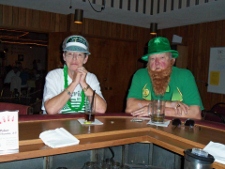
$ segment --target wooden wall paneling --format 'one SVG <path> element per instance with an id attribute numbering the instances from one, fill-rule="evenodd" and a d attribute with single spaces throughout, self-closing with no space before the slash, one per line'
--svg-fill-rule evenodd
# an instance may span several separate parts
<path id="1" fill-rule="evenodd" d="M 88 27 L 88 31 L 84 33 L 86 34 L 93 35 L 95 35 L 94 32 L 95 27 L 97 24 L 95 26 L 95 22 L 94 21 L 96 20 L 91 20 L 87 21 L 89 22 Z"/>
<path id="2" fill-rule="evenodd" d="M 19 25 L 19 9 L 17 8 L 12 8 L 12 25 Z"/>
<path id="3" fill-rule="evenodd" d="M 185 36 L 184 37 L 186 40 L 187 38 L 187 43 L 186 44 L 188 47 L 189 48 L 188 51 L 189 58 L 188 59 L 188 69 L 190 69 L 191 63 L 191 58 L 193 55 L 193 42 L 192 44 L 193 40 L 193 37 L 194 39 L 193 34 L 193 25 L 189 25 L 188 27 L 187 25 L 188 29 Z"/>
<path id="4" fill-rule="evenodd" d="M 48 29 L 50 27 L 51 21 L 51 14 L 48 12 L 40 12 L 40 16 L 39 14 L 40 18 L 40 22 L 39 25 L 40 23 L 39 27 L 43 29 Z"/>
<path id="5" fill-rule="evenodd" d="M 40 12 L 35 10 L 32 10 L 32 20 L 30 20 L 31 26 L 35 29 L 40 28 Z"/>
<path id="6" fill-rule="evenodd" d="M 58 24 L 55 23 L 56 19 L 56 15 L 55 14 L 51 14 L 50 16 L 50 20 L 48 21 L 49 23 L 50 24 L 48 30 L 47 28 L 48 31 L 46 32 L 59 32 L 59 30 L 57 28 Z M 64 31 L 66 31 L 65 29 Z"/>
<path id="7" fill-rule="evenodd" d="M 10 6 L 3 6 L 3 14 L 2 15 L 3 17 L 2 21 L 2 25 L 7 27 L 8 26 L 12 25 L 12 7 Z"/>
<path id="8" fill-rule="evenodd" d="M 109 36 L 108 35 L 109 25 L 108 27 L 109 23 L 107 22 L 101 22 L 101 32 L 100 36 L 105 37 Z"/>
<path id="9" fill-rule="evenodd" d="M 134 56 L 136 52 L 136 42 L 132 41 L 127 41 L 109 38 L 87 37 L 91 47 L 90 48 L 91 53 L 90 59 L 86 65 L 89 70 L 97 75 L 101 85 L 103 95 L 106 100 L 108 105 L 107 112 L 119 112 L 124 111 L 126 100 L 127 91 L 130 84 L 130 79 L 136 69 L 135 64 L 135 60 L 131 59 L 133 54 Z"/>
<path id="10" fill-rule="evenodd" d="M 57 33 L 53 32 L 55 33 L 49 33 L 48 48 L 48 56 L 47 63 L 48 61 L 47 69 L 48 71 L 52 70 L 56 68 L 62 67 L 64 62 L 62 62 L 62 54 L 61 52 L 62 46 L 61 46 L 64 39 L 72 33 L 66 32 L 61 32 Z"/>
<path id="11" fill-rule="evenodd" d="M 214 33 L 216 37 L 216 44 L 219 44 L 217 45 L 221 47 L 222 43 L 222 42 L 224 39 L 223 40 L 221 35 L 224 33 L 224 29 L 222 29 L 223 23 L 224 22 L 218 21 L 215 22 L 216 31 L 214 31 Z"/>
<path id="12" fill-rule="evenodd" d="M 224 31 L 225 27 L 225 20 L 222 20 L 224 21 L 220 21 L 222 22 L 222 26 L 220 27 L 222 27 L 221 34 L 220 35 L 222 40 L 221 45 L 221 46 L 225 46 L 225 39 L 224 41 L 225 37 Z"/>
<path id="13" fill-rule="evenodd" d="M 88 34 L 89 25 L 89 21 L 88 23 L 89 19 L 85 19 L 83 24 L 81 25 L 83 25 L 82 29 L 84 34 Z M 71 31 L 74 31 L 76 29 L 71 29 Z"/>
<path id="14" fill-rule="evenodd" d="M 136 63 L 132 56 L 134 56 L 137 52 L 137 47 L 136 42 L 130 41 L 122 41 L 112 40 L 110 44 L 111 44 L 110 47 L 113 53 L 109 54 L 110 58 L 108 58 L 110 62 L 110 65 L 107 90 L 106 95 L 108 96 L 108 100 L 109 106 L 108 111 L 113 112 L 119 112 L 124 111 L 126 102 L 126 98 L 128 89 L 130 85 L 130 81 L 133 74 L 136 69 Z"/>
<path id="15" fill-rule="evenodd" d="M 205 66 L 204 70 L 205 74 L 205 77 L 203 82 L 207 83 L 206 84 L 205 87 L 202 82 L 202 85 L 198 88 L 204 87 L 205 91 L 204 89 L 201 94 L 203 99 L 203 103 L 205 107 L 205 109 L 210 109 L 212 104 L 211 101 L 212 103 L 211 96 L 212 96 L 210 92 L 209 94 L 207 91 L 208 78 L 209 62 L 210 55 L 211 41 L 211 37 L 209 38 L 210 35 L 212 35 L 211 28 L 212 28 L 211 25 L 213 24 L 208 23 L 204 26 L 206 27 L 206 31 L 204 36 L 205 44 L 204 46 L 205 50 L 205 56 L 204 58 L 205 62 Z"/>
<path id="16" fill-rule="evenodd" d="M 102 21 L 96 20 L 93 21 L 96 23 L 93 23 L 93 34 L 99 36 L 103 36 L 101 34 L 103 31 L 101 27 L 102 23 Z"/>
<path id="17" fill-rule="evenodd" d="M 84 65 L 88 71 L 94 73 L 97 77 L 100 83 L 102 93 L 108 105 L 108 110 L 110 106 L 109 100 L 107 94 L 108 88 L 109 72 L 110 65 L 109 58 L 111 56 L 113 48 L 109 48 L 110 44 L 110 41 L 106 39 L 102 38 L 90 37 L 86 37 L 88 41 L 89 42 L 91 55 L 89 57 L 88 62 Z"/>
<path id="18" fill-rule="evenodd" d="M 112 31 L 114 32 L 113 36 L 114 34 L 113 38 L 116 38 L 121 37 L 122 40 L 123 38 L 123 36 L 121 30 L 122 25 L 120 24 L 116 24 L 115 30 Z"/>
<path id="19" fill-rule="evenodd" d="M 195 55 L 195 48 L 196 50 L 195 44 L 196 36 L 195 38 L 196 34 L 196 30 L 195 25 L 194 25 L 190 28 L 194 30 L 192 30 L 192 35 L 190 36 L 194 36 L 193 37 L 191 42 L 188 42 L 188 47 L 190 45 L 192 49 L 192 55 L 191 55 L 189 63 L 190 63 L 189 66 L 190 66 L 189 69 L 192 70 L 193 73 L 194 69 L 193 66 L 194 68 L 194 60 L 193 59 Z"/>
<path id="20" fill-rule="evenodd" d="M 3 5 L 0 5 L 0 26 L 3 25 Z"/>
<path id="21" fill-rule="evenodd" d="M 52 20 L 51 24 L 54 25 L 54 29 L 50 32 L 63 32 L 68 31 L 68 24 L 67 26 L 68 20 L 67 21 L 68 17 L 67 19 L 68 16 L 66 15 L 58 14 L 54 14 L 54 20 Z"/>
<path id="22" fill-rule="evenodd" d="M 209 57 L 210 47 L 206 47 L 208 42 L 208 38 L 205 36 L 203 35 L 207 34 L 208 29 L 206 24 L 205 23 L 200 25 L 201 26 L 200 30 L 201 30 L 200 34 L 201 40 L 201 48 L 199 48 L 199 50 L 201 49 L 200 53 L 199 51 L 200 66 L 198 71 L 197 74 L 198 79 L 196 81 L 197 84 L 199 89 L 200 94 L 202 98 L 205 98 L 207 93 L 207 85 L 208 73 L 207 69 L 209 64 Z M 205 103 L 204 105 L 207 107 L 207 106 Z M 207 101 L 206 103 L 208 103 Z"/>
<path id="23" fill-rule="evenodd" d="M 190 65 L 190 69 L 196 78 L 196 74 L 195 74 L 197 67 L 195 67 L 196 63 L 195 65 L 196 60 L 197 52 L 196 54 L 197 48 L 196 43 L 198 40 L 198 29 L 196 25 L 195 25 L 192 27 L 194 31 L 193 32 L 193 37 L 194 37 L 192 42 L 193 48 L 192 47 L 193 52 L 193 56 L 190 57 L 190 62 L 191 60 Z M 188 46 L 190 43 L 189 41 Z"/>
<path id="24" fill-rule="evenodd" d="M 176 60 L 176 66 L 181 68 L 185 68 L 185 69 L 187 68 L 188 54 L 188 46 L 178 45 L 175 47 L 178 49 L 175 49 L 179 52 L 179 56 Z"/>
<path id="25" fill-rule="evenodd" d="M 207 63 L 206 59 L 203 59 L 202 57 L 205 50 L 205 39 L 200 37 L 206 33 L 206 28 L 204 24 L 200 24 L 198 28 L 198 29 L 195 30 L 196 38 L 196 43 L 194 47 L 196 52 L 193 52 L 197 54 L 193 57 L 193 63 L 195 63 L 194 67 L 196 68 L 195 70 L 195 74 L 194 74 L 199 91 L 202 98 L 204 97 L 203 94 L 206 90 L 206 87 L 204 83 L 204 78 L 203 78 L 205 73 L 206 61 Z"/>
<path id="26" fill-rule="evenodd" d="M 180 33 L 179 31 L 178 36 L 181 36 L 182 38 L 182 45 L 187 45 L 187 40 L 188 42 L 187 36 L 186 36 L 188 32 L 188 26 L 184 26 L 186 27 L 180 27 Z"/>
<path id="27" fill-rule="evenodd" d="M 58 14 L 47 12 L 35 10 L 23 8 L 8 6 L 4 5 L 0 5 L 1 9 L 0 13 L 1 12 L 0 18 L 1 16 L 0 24 L 1 26 L 13 29 L 21 29 L 40 32 L 41 31 L 49 32 L 62 31 L 66 31 L 67 25 L 66 15 Z"/>
<path id="28" fill-rule="evenodd" d="M 34 11 L 30 10 L 27 9 L 26 12 L 26 16 L 24 16 L 26 19 L 26 23 L 25 27 L 30 30 L 34 30 L 34 28 L 32 28 L 31 24 L 30 26 L 30 22 L 32 19 L 32 12 Z M 21 16 L 20 17 L 21 19 Z"/>
<path id="29" fill-rule="evenodd" d="M 204 60 L 202 60 L 202 52 L 203 46 L 202 48 L 203 43 L 202 45 L 204 39 L 202 38 L 201 38 L 203 34 L 203 24 L 200 24 L 196 29 L 196 37 L 195 42 L 196 44 L 194 49 L 196 54 L 193 58 L 193 63 L 195 64 L 194 66 L 195 70 L 194 68 L 194 73 L 197 78 L 198 81 L 201 80 L 202 73 L 201 69 L 201 65 L 205 64 L 204 63 Z"/>
<path id="30" fill-rule="evenodd" d="M 117 35 L 116 26 L 116 24 L 110 23 L 109 29 L 109 33 L 108 33 L 110 38 L 114 38 L 115 36 L 113 35 Z M 119 37 L 118 36 L 118 38 L 119 38 Z"/>
<path id="31" fill-rule="evenodd" d="M 67 17 L 67 30 L 65 31 L 68 31 L 72 30 L 76 31 L 74 27 L 77 25 L 80 25 L 80 24 L 74 24 L 74 14 L 68 14 Z M 81 24 L 81 26 L 85 24 L 84 20 L 83 23 L 84 24 Z"/>
<path id="32" fill-rule="evenodd" d="M 121 26 L 121 33 L 122 39 L 126 39 L 128 40 L 131 38 L 128 36 L 129 30 L 128 26 L 124 25 L 125 26 Z"/>
<path id="33" fill-rule="evenodd" d="M 210 22 L 209 24 L 208 22 L 209 31 L 207 37 L 210 39 L 209 44 L 209 51 L 210 53 L 210 48 L 213 47 L 218 47 L 218 45 L 216 41 L 217 41 L 216 39 L 216 35 L 215 33 L 217 29 L 216 24 L 215 22 Z M 219 99 L 218 98 L 219 94 L 207 92 L 206 95 L 207 96 L 209 96 L 205 98 L 205 105 L 207 109 L 210 109 L 212 105 L 213 105 L 217 102 L 218 102 Z M 207 56 L 210 57 L 210 54 Z M 207 67 L 207 71 L 208 73 L 208 69 Z"/>
<path id="34" fill-rule="evenodd" d="M 21 8 L 19 9 L 18 18 L 18 26 L 21 27 L 25 27 L 26 25 L 26 20 L 27 22 L 26 18 L 26 14 L 27 10 L 25 8 Z"/>
<path id="35" fill-rule="evenodd" d="M 140 68 L 142 68 L 146 66 L 146 62 L 143 62 L 141 59 L 142 56 L 147 53 L 147 48 L 148 42 L 151 38 L 151 36 L 149 32 L 149 29 L 139 29 L 138 27 L 134 27 L 132 30 L 132 31 L 131 35 L 132 39 L 137 39 L 137 53 L 134 57 L 133 59 L 134 59 L 136 63 L 136 70 Z"/>

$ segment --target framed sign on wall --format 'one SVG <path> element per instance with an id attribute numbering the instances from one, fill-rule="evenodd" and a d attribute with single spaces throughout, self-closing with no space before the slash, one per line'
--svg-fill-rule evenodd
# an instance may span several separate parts
<path id="1" fill-rule="evenodd" d="M 225 94 L 225 57 L 225 47 L 214 47 L 210 49 L 210 60 L 209 64 L 208 81 L 208 86 L 207 91 L 210 92 L 214 93 Z"/>

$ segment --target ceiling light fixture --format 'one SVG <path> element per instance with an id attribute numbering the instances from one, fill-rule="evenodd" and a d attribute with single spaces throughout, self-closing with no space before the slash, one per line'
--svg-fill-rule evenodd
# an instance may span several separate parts
<path id="1" fill-rule="evenodd" d="M 153 35 L 157 35 L 157 28 L 158 24 L 156 23 L 151 23 L 150 26 L 150 34 Z"/>
<path id="2" fill-rule="evenodd" d="M 102 0 L 102 6 L 100 10 L 96 10 L 91 3 L 90 0 L 88 0 L 89 3 L 92 8 L 95 12 L 102 12 L 105 8 L 105 0 Z"/>
<path id="3" fill-rule="evenodd" d="M 76 24 L 82 24 L 83 20 L 83 10 L 81 9 L 75 9 L 74 22 Z M 92 9 L 96 12 L 102 12 L 105 8 L 105 0 L 102 1 L 102 6 L 100 10 L 96 10 L 91 3 L 90 0 L 88 0 L 89 3 Z M 69 8 L 71 9 L 72 7 L 71 3 Z"/>
<path id="4" fill-rule="evenodd" d="M 75 9 L 74 22 L 76 24 L 82 24 L 83 20 L 83 10 L 81 9 Z"/>

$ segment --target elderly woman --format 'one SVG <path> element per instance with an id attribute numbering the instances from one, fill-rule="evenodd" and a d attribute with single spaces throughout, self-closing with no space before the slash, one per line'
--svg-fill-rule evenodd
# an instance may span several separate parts
<path id="1" fill-rule="evenodd" d="M 84 37 L 77 35 L 73 35 L 66 38 L 63 43 L 62 47 L 63 51 L 63 59 L 65 62 L 64 69 L 59 68 L 51 71 L 47 74 L 44 88 L 42 108 L 44 114 L 57 114 L 76 113 L 85 112 L 85 102 L 87 102 L 87 98 L 89 98 L 89 102 L 95 90 L 95 111 L 99 113 L 105 113 L 107 106 L 106 102 L 103 97 L 100 89 L 100 85 L 98 79 L 94 74 L 89 72 L 85 69 L 84 64 L 87 63 L 89 55 L 90 55 L 88 42 Z"/>

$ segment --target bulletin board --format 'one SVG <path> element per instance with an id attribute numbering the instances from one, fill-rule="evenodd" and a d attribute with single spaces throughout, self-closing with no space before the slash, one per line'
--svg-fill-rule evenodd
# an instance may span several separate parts
<path id="1" fill-rule="evenodd" d="M 208 81 L 208 86 L 207 91 L 210 92 L 214 93 L 225 94 L 225 47 L 212 47 L 214 48 L 210 48 L 210 60 L 209 64 Z"/>

